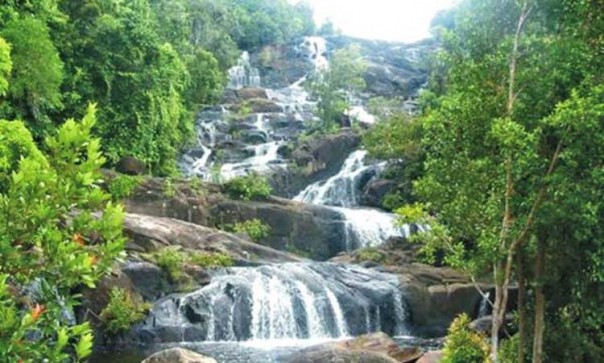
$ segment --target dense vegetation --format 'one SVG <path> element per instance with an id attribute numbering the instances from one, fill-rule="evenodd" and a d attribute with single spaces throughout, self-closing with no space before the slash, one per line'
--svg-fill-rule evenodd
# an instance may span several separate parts
<path id="1" fill-rule="evenodd" d="M 435 59 L 429 90 L 422 96 L 423 114 L 409 125 L 404 118 L 392 119 L 388 125 L 375 129 L 366 141 L 373 154 L 396 160 L 410 156 L 409 161 L 423 160 L 412 187 L 413 196 L 421 203 L 399 209 L 405 219 L 430 223 L 433 228 L 423 251 L 431 257 L 444 255 L 444 261 L 477 277 L 491 273 L 496 286 L 491 338 L 491 359 L 498 362 L 498 336 L 509 298 L 507 290 L 514 279 L 519 283 L 519 293 L 515 361 L 550 362 L 587 362 L 604 361 L 604 314 L 599 306 L 604 299 L 602 264 L 604 253 L 604 237 L 601 222 L 604 218 L 602 199 L 604 144 L 604 88 L 602 80 L 604 19 L 601 1 L 532 0 L 518 1 L 467 0 L 437 18 L 435 32 L 442 42 L 442 49 Z"/>
<path id="2" fill-rule="evenodd" d="M 94 135 L 103 138 L 102 148 L 111 164 L 126 156 L 133 156 L 143 161 L 152 173 L 160 175 L 174 174 L 178 152 L 191 139 L 193 128 L 193 112 L 201 105 L 216 102 L 226 81 L 225 70 L 234 63 L 242 48 L 248 49 L 291 39 L 314 31 L 311 10 L 305 5 L 291 5 L 285 0 L 259 0 L 242 2 L 233 0 L 141 0 L 133 1 L 99 0 L 46 0 L 33 2 L 8 2 L 0 10 L 0 74 L 10 81 L 10 87 L 3 81 L 0 85 L 0 118 L 24 120 L 38 144 L 57 127 L 56 121 L 72 115 L 80 115 L 88 102 L 96 102 L 99 107 Z"/>

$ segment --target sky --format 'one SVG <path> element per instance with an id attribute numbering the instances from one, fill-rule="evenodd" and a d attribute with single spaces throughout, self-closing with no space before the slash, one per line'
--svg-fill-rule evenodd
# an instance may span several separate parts
<path id="1" fill-rule="evenodd" d="M 312 6 L 315 12 L 315 20 L 320 25 L 326 19 L 330 19 L 344 34 L 357 37 L 393 41 L 414 42 L 429 36 L 429 26 L 432 19 L 438 11 L 452 6 L 455 0 L 304 0 Z M 289 0 L 294 4 L 299 0 Z"/>

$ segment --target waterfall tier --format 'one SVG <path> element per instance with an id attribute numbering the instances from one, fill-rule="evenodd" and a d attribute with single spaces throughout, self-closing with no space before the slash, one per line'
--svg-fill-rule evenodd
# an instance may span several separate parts
<path id="1" fill-rule="evenodd" d="M 229 268 L 214 276 L 210 284 L 198 291 L 168 298 L 156 303 L 147 321 L 138 329 L 154 337 L 159 336 L 162 341 L 228 341 L 314 339 L 330 339 L 363 334 L 380 330 L 392 335 L 408 334 L 406 305 L 398 287 L 397 276 L 377 272 L 359 267 L 326 263 L 290 263 L 251 268 Z"/>

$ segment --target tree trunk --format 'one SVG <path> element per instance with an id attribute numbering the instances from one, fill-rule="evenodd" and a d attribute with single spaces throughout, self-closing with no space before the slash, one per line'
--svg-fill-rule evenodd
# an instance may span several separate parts
<path id="1" fill-rule="evenodd" d="M 542 363 L 543 359 L 543 338 L 545 327 L 544 317 L 545 315 L 545 297 L 543 289 L 543 284 L 545 256 L 545 244 L 544 240 L 540 238 L 538 244 L 537 254 L 535 260 L 535 279 L 536 283 L 535 292 L 535 325 L 534 329 L 533 352 L 532 363 Z"/>
<path id="2" fill-rule="evenodd" d="M 517 269 L 518 291 L 518 297 L 517 301 L 518 307 L 518 333 L 519 341 L 517 355 L 517 359 L 518 363 L 524 363 L 525 359 L 525 349 L 524 349 L 526 341 L 526 281 L 524 267 L 524 261 L 522 257 L 522 253 L 517 254 Z"/>

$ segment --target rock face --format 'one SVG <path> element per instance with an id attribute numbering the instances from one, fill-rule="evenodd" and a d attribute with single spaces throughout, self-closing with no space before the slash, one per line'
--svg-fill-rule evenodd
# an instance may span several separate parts
<path id="1" fill-rule="evenodd" d="M 129 339 L 135 344 L 148 344 L 187 341 L 232 341 L 278 339 L 307 339 L 336 338 L 364 334 L 370 331 L 381 330 L 393 335 L 406 333 L 406 305 L 398 289 L 398 280 L 395 276 L 353 266 L 338 265 L 323 263 L 292 263 L 279 265 L 225 269 L 213 276 L 210 284 L 191 293 L 170 295 L 156 302 L 148 318 L 134 328 Z M 350 348 L 375 346 L 393 348 L 391 344 L 383 339 L 373 338 L 362 344 L 357 342 Z"/>
<path id="2" fill-rule="evenodd" d="M 286 171 L 279 172 L 273 175 L 270 180 L 276 195 L 289 198 L 293 197 L 310 184 L 333 175 L 340 169 L 346 159 L 360 144 L 360 136 L 349 130 L 344 130 L 343 132 L 333 135 L 329 135 L 313 138 L 293 146 L 291 150 L 285 151 L 295 167 L 291 167 Z"/>
<path id="3" fill-rule="evenodd" d="M 125 232 L 130 238 L 128 249 L 138 251 L 152 251 L 162 247 L 171 246 L 179 246 L 193 250 L 222 252 L 230 255 L 233 259 L 255 264 L 266 263 L 302 261 L 297 257 L 287 253 L 274 250 L 242 239 L 232 234 L 218 230 L 168 218 L 161 218 L 135 214 L 127 214 L 124 223 Z"/>
<path id="4" fill-rule="evenodd" d="M 400 275 L 401 289 L 410 306 L 410 320 L 414 327 L 414 331 L 417 335 L 433 337 L 444 336 L 451 321 L 459 314 L 466 313 L 472 315 L 481 302 L 482 297 L 474 285 L 468 281 L 467 277 L 456 271 L 448 268 L 439 268 L 417 263 L 413 263 L 402 266 L 389 266 L 382 268 L 386 271 Z"/>
<path id="5" fill-rule="evenodd" d="M 197 353 L 185 349 L 179 348 L 173 348 L 158 352 L 147 358 L 140 363 L 217 363 L 217 361 L 212 358 L 207 357 Z"/>
<path id="6" fill-rule="evenodd" d="M 215 224 L 229 224 L 252 219 L 260 219 L 271 227 L 270 235 L 259 242 L 276 250 L 295 252 L 312 258 L 316 260 L 325 260 L 335 255 L 346 248 L 344 235 L 345 227 L 341 214 L 331 209 L 320 206 L 307 205 L 282 199 L 274 198 L 266 202 L 247 202 L 225 199 L 216 203 L 209 209 Z"/>
<path id="7" fill-rule="evenodd" d="M 361 199 L 361 204 L 367 206 L 381 208 L 383 204 L 384 198 L 388 192 L 390 192 L 396 185 L 396 181 L 390 180 L 375 178 L 367 183 L 363 189 L 363 193 Z"/>

